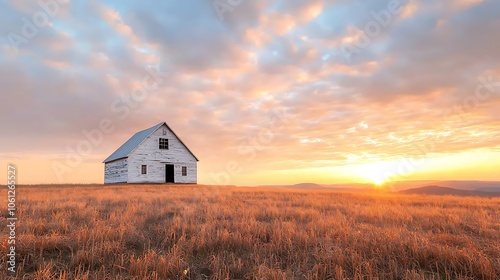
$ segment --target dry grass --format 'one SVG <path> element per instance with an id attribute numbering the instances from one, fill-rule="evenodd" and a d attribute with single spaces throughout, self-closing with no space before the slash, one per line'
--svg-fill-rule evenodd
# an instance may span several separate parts
<path id="1" fill-rule="evenodd" d="M 17 251 L 19 260 L 17 277 L 27 279 L 500 279 L 500 199 L 337 193 L 333 192 L 270 190 L 246 188 L 152 185 L 127 185 L 129 186 L 29 187 L 18 189 L 19 224 Z M 6 203 L 1 203 L 1 222 L 5 224 Z M 6 268 L 0 270 L 0 279 L 6 279 Z M 2 253 L 7 248 L 6 239 L 2 237 Z M 5 263 L 6 255 L 1 253 L 0 263 Z M 6 197 L 6 189 L 1 189 L 2 197 Z"/>

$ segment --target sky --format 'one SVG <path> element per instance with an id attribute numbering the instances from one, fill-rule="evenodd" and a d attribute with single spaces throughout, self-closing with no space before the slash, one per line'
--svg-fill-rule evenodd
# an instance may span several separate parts
<path id="1" fill-rule="evenodd" d="M 61 0 L 25 1 L 12 0 L 0 2 L 0 89 L 0 165 L 16 164 L 19 183 L 103 183 L 104 166 L 101 162 L 136 132 L 166 121 L 198 157 L 198 182 L 204 184 L 262 185 L 267 184 L 367 182 L 381 184 L 389 180 L 500 180 L 500 0 L 429 0 L 317 1 L 281 0 L 275 1 L 251 0 L 129 1 Z"/>

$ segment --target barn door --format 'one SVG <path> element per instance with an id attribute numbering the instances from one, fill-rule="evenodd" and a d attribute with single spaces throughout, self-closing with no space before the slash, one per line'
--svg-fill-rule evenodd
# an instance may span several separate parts
<path id="1" fill-rule="evenodd" d="M 174 172 L 174 165 L 169 165 L 168 163 L 165 167 L 165 182 L 168 183 L 175 183 Z"/>

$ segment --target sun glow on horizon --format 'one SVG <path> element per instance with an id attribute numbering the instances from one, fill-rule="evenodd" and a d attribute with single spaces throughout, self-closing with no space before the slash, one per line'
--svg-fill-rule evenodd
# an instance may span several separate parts
<path id="1" fill-rule="evenodd" d="M 448 180 L 471 180 L 478 177 L 491 180 L 498 180 L 498 176 L 489 178 L 486 176 L 493 173 L 493 169 L 498 168 L 498 164 L 490 164 L 493 162 L 499 162 L 500 153 L 481 149 L 478 150 L 459 153 L 451 155 L 441 154 L 428 154 L 426 158 L 421 159 L 403 158 L 396 160 L 384 160 L 380 159 L 374 162 L 361 163 L 349 166 L 345 168 L 347 174 L 355 180 L 362 182 L 373 184 L 375 188 L 382 188 L 388 183 L 392 181 L 423 180 L 433 179 Z"/>
<path id="2" fill-rule="evenodd" d="M 359 179 L 372 184 L 378 189 L 391 180 L 391 173 L 387 172 L 389 167 L 392 164 L 389 162 L 381 161 L 379 162 L 371 163 L 358 165 L 354 167 L 354 171 Z"/>
<path id="3" fill-rule="evenodd" d="M 371 179 L 372 183 L 374 184 L 376 188 L 380 188 L 381 187 L 386 183 L 387 183 L 387 180 L 385 178 L 381 177 L 375 177 Z"/>
<path id="4" fill-rule="evenodd" d="M 368 171 L 362 175 L 368 182 L 374 184 L 376 188 L 380 188 L 381 187 L 389 181 L 390 181 L 390 177 L 385 175 L 382 173 L 370 171 Z"/>

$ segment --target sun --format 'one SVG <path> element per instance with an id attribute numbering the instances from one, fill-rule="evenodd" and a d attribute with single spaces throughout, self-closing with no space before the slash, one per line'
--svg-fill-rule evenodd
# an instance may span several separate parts
<path id="1" fill-rule="evenodd" d="M 390 178 L 387 178 L 389 177 L 382 175 L 384 174 L 380 172 L 376 172 L 376 170 L 367 170 L 367 171 L 362 174 L 362 175 L 366 181 L 372 184 L 377 188 L 379 188 L 381 187 L 388 182 Z"/>
<path id="2" fill-rule="evenodd" d="M 368 179 L 376 186 L 379 187 L 383 185 L 383 184 L 387 182 L 385 178 L 381 177 L 373 177 Z"/>
<path id="3" fill-rule="evenodd" d="M 384 172 L 385 168 L 385 165 L 380 163 L 373 163 L 371 164 L 361 165 L 357 167 L 358 174 L 363 180 L 374 185 L 377 189 L 381 187 L 385 184 L 390 181 L 390 177 L 388 173 Z"/>

